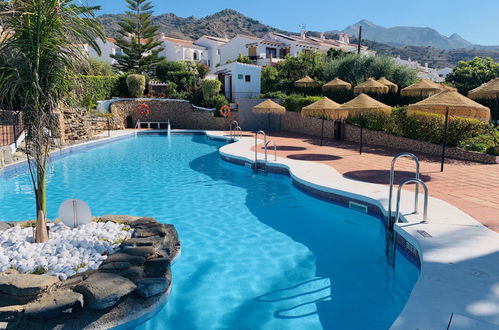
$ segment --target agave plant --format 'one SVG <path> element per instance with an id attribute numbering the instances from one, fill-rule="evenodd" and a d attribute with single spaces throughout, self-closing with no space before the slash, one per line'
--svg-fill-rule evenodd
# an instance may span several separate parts
<path id="1" fill-rule="evenodd" d="M 57 118 L 54 113 L 64 102 L 69 95 L 78 67 L 87 60 L 85 50 L 86 44 L 99 51 L 96 40 L 104 37 L 103 28 L 94 19 L 94 14 L 99 7 L 82 6 L 71 0 L 11 0 L 2 5 L 0 15 L 2 26 L 6 27 L 0 40 L 0 97 L 3 101 L 20 108 L 23 113 L 26 130 L 26 152 L 35 194 L 37 217 L 35 242 L 45 242 L 48 238 L 46 223 L 46 187 L 45 183 L 46 169 L 52 132 L 57 136 Z"/>

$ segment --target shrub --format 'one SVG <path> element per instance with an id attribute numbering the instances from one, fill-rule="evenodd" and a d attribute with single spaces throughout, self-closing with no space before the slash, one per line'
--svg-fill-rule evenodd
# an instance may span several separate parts
<path id="1" fill-rule="evenodd" d="M 219 80 L 211 79 L 206 79 L 201 81 L 201 87 L 203 98 L 206 103 L 209 103 L 213 101 L 214 97 L 218 95 L 221 89 L 222 85 L 222 84 Z"/>
<path id="2" fill-rule="evenodd" d="M 143 96 L 146 85 L 146 80 L 145 76 L 137 74 L 131 74 L 127 76 L 126 81 L 128 89 L 129 92 L 132 97 L 138 97 Z"/>
<path id="3" fill-rule="evenodd" d="M 112 97 L 118 95 L 119 77 L 117 76 L 79 76 L 76 80 L 72 99 L 69 104 L 76 106 L 83 106 L 87 108 L 93 108 L 97 101 L 110 99 Z"/>
<path id="4" fill-rule="evenodd" d="M 281 92 L 268 92 L 266 93 L 258 95 L 257 98 L 264 99 L 269 99 L 267 98 L 274 99 L 280 99 L 282 100 L 288 96 L 285 93 Z"/>
<path id="5" fill-rule="evenodd" d="M 102 60 L 92 58 L 88 58 L 88 63 L 84 63 L 84 64 L 80 70 L 82 75 L 95 76 L 111 76 L 115 75 L 115 73 L 111 64 Z"/>
<path id="6" fill-rule="evenodd" d="M 302 108 L 315 102 L 321 99 L 321 97 L 317 96 L 305 96 L 294 94 L 286 97 L 282 100 L 283 102 L 283 106 L 287 109 L 285 110 L 291 111 L 300 112 Z"/>
<path id="7" fill-rule="evenodd" d="M 385 128 L 389 125 L 391 118 L 390 114 L 386 114 L 385 112 L 379 111 L 373 111 L 363 115 L 359 115 L 351 116 L 347 118 L 346 122 L 358 126 L 362 126 L 369 129 L 377 131 L 385 131 Z"/>

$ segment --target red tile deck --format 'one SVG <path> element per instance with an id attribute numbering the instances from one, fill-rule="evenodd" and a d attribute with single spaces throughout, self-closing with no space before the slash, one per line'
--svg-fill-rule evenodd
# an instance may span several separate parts
<path id="1" fill-rule="evenodd" d="M 414 153 L 420 158 L 422 179 L 426 182 L 431 196 L 441 199 L 457 207 L 494 231 L 499 232 L 499 164 L 492 165 L 453 160 L 446 160 L 444 173 L 440 172 L 440 164 L 439 157 Z M 392 157 L 403 150 L 371 146 L 364 146 L 362 156 L 358 151 L 358 144 L 342 141 L 324 140 L 324 146 L 320 147 L 320 139 L 315 137 L 283 132 L 270 132 L 269 137 L 278 145 L 278 156 L 307 161 L 317 161 L 328 165 L 334 168 L 346 177 L 367 182 L 389 184 L 389 170 Z M 400 159 L 396 166 L 396 182 L 413 176 L 414 170 L 414 163 L 407 159 Z M 263 146 L 259 145 L 259 152 L 263 152 Z"/>

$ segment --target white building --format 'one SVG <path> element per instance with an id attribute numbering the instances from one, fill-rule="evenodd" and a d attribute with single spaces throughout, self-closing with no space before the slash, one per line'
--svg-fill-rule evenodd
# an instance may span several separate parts
<path id="1" fill-rule="evenodd" d="M 101 55 L 98 54 L 96 50 L 91 47 L 90 46 L 86 48 L 89 57 L 101 60 L 111 64 L 113 64 L 117 61 L 110 56 L 115 55 L 119 56 L 122 52 L 121 48 L 115 44 L 116 40 L 113 38 L 105 38 L 103 42 L 100 38 L 95 41 L 99 47 L 101 51 Z"/>
<path id="2" fill-rule="evenodd" d="M 187 60 L 199 62 L 207 64 L 208 56 L 208 49 L 203 46 L 197 45 L 192 41 L 173 38 L 167 37 L 162 33 L 160 40 L 162 41 L 161 47 L 164 48 L 159 54 L 159 56 L 163 56 L 170 61 Z"/>
<path id="3" fill-rule="evenodd" d="M 285 57 L 289 52 L 289 47 L 283 43 L 274 40 L 239 34 L 219 48 L 220 54 L 220 64 L 224 64 L 231 60 L 236 60 L 240 54 L 248 57 L 260 65 L 270 64 L 277 61 L 277 60 Z"/>
<path id="4" fill-rule="evenodd" d="M 229 39 L 213 37 L 211 36 L 203 36 L 193 42 L 195 44 L 207 48 L 207 57 L 206 55 L 207 63 L 206 63 L 210 68 L 210 72 L 214 72 L 217 66 L 220 65 L 220 48 L 227 43 Z"/>
<path id="5" fill-rule="evenodd" d="M 406 60 L 401 59 L 399 55 L 394 59 L 398 64 L 414 69 L 418 71 L 418 78 L 424 78 L 429 79 L 435 82 L 443 82 L 445 78 L 445 75 L 441 75 L 439 70 L 429 67 L 428 62 L 423 65 L 416 61 L 414 61 L 409 58 Z M 445 73 L 448 69 L 453 70 L 449 68 L 443 69 Z"/>
<path id="6" fill-rule="evenodd" d="M 238 62 L 230 62 L 232 63 L 225 64 L 218 67 L 215 73 L 218 75 L 218 79 L 222 82 L 222 91 L 226 97 L 230 102 L 234 102 L 238 99 L 251 98 L 259 95 L 261 90 L 261 67 L 257 65 L 240 63 Z"/>

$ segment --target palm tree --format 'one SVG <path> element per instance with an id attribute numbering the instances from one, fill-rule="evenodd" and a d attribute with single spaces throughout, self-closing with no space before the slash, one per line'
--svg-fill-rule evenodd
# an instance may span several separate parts
<path id="1" fill-rule="evenodd" d="M 35 194 L 37 216 L 35 242 L 45 242 L 48 238 L 46 223 L 46 187 L 45 183 L 46 169 L 52 132 L 57 132 L 57 118 L 53 112 L 68 98 L 78 68 L 87 59 L 84 49 L 85 44 L 99 50 L 95 39 L 104 37 L 102 26 L 94 20 L 94 13 L 99 7 L 80 6 L 71 0 L 10 0 L 1 7 L 0 17 L 7 28 L 0 42 L 0 54 L 2 66 L 0 68 L 0 98 L 10 103 L 20 106 L 23 113 L 26 130 L 26 152 Z"/>

